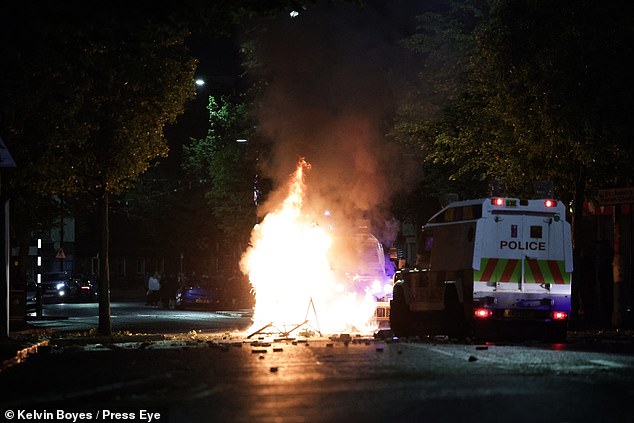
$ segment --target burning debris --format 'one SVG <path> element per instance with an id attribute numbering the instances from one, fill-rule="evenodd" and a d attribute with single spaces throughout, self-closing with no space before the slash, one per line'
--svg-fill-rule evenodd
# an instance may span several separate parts
<path id="1" fill-rule="evenodd" d="M 254 227 L 251 237 L 251 245 L 241 259 L 241 269 L 249 278 L 255 297 L 253 324 L 250 330 L 251 335 L 274 332 L 289 335 L 292 331 L 310 329 L 320 333 L 355 332 L 368 332 L 374 329 L 371 322 L 376 308 L 376 299 L 372 292 L 372 280 L 368 286 L 359 285 L 358 279 L 345 277 L 334 271 L 331 251 L 337 240 L 329 230 L 317 224 L 318 218 L 307 213 L 304 203 L 306 196 L 305 173 L 312 167 L 302 158 L 290 180 L 288 194 L 278 208 L 267 214 L 259 224 Z"/>

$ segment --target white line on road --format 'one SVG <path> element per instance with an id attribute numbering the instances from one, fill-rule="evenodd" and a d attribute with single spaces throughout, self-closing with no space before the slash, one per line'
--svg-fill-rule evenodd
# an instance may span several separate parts
<path id="1" fill-rule="evenodd" d="M 616 368 L 622 368 L 627 367 L 626 365 L 612 361 L 599 359 L 594 359 L 596 360 L 589 360 L 590 362 L 591 363 L 607 367 Z"/>
<path id="2" fill-rule="evenodd" d="M 457 358 L 456 354 L 446 351 L 436 348 L 430 347 L 428 349 L 437 353 L 445 355 L 451 357 Z"/>

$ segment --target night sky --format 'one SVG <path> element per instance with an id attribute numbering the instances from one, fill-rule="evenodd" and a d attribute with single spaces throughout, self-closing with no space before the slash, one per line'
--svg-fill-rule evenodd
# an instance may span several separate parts
<path id="1" fill-rule="evenodd" d="M 304 156 L 313 166 L 308 176 L 314 208 L 337 208 L 350 219 L 354 220 L 371 209 L 375 213 L 384 213 L 393 185 L 403 183 L 405 164 L 394 174 L 392 164 L 397 158 L 396 153 L 385 141 L 385 132 L 397 99 L 406 94 L 415 81 L 420 58 L 401 45 L 402 41 L 416 29 L 416 16 L 435 7 L 437 2 L 400 1 L 378 2 L 364 4 L 308 5 L 292 18 L 290 11 L 281 11 L 278 17 L 258 20 L 259 33 L 258 40 L 261 66 L 253 73 L 245 73 L 240 64 L 239 45 L 247 39 L 242 27 L 238 28 L 231 39 L 215 39 L 209 36 L 195 36 L 190 44 L 200 61 L 199 74 L 212 82 L 199 91 L 197 99 L 188 105 L 187 114 L 180 119 L 181 125 L 199 136 L 206 130 L 206 94 L 226 94 L 259 78 L 267 80 L 266 90 L 256 99 L 255 110 L 259 140 L 271 144 L 274 153 L 271 162 L 263 164 L 265 176 L 271 177 L 277 186 L 283 185 L 294 168 L 298 157 Z M 178 139 L 188 131 L 180 131 L 171 143 L 177 148 Z M 273 203 L 280 199 L 272 195 Z"/>

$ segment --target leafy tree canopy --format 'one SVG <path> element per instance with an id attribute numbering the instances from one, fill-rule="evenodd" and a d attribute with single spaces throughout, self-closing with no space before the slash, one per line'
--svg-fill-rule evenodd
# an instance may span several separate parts
<path id="1" fill-rule="evenodd" d="M 225 97 L 218 100 L 210 96 L 208 108 L 209 112 L 209 127 L 207 137 L 200 139 L 191 139 L 189 144 L 184 147 L 183 168 L 198 178 L 201 183 L 208 187 L 206 197 L 217 220 L 226 235 L 248 234 L 255 221 L 254 186 L 256 175 L 256 162 L 258 153 L 255 146 L 255 135 L 253 122 L 248 113 L 248 104 L 242 99 L 232 101 Z"/>
<path id="2" fill-rule="evenodd" d="M 440 119 L 406 118 L 397 122 L 397 128 L 413 128 L 431 169 L 439 166 L 449 170 L 449 179 L 457 181 L 466 188 L 490 179 L 504 179 L 509 194 L 527 195 L 533 191 L 533 183 L 542 180 L 553 181 L 561 197 L 570 198 L 581 180 L 596 187 L 609 182 L 616 176 L 628 174 L 626 164 L 631 156 L 629 113 L 632 100 L 632 84 L 626 61 L 632 52 L 634 30 L 627 17 L 632 7 L 619 2 L 603 5 L 587 2 L 565 1 L 561 2 L 492 0 L 478 3 L 471 16 L 475 19 L 455 19 L 465 15 L 455 7 L 453 12 L 427 24 L 424 34 L 430 33 L 441 40 L 455 40 L 458 57 L 467 57 L 454 74 L 465 77 L 457 96 L 444 108 Z M 420 36 L 412 40 L 428 47 L 438 44 Z"/>
<path id="3" fill-rule="evenodd" d="M 97 15 L 80 17 L 61 8 L 48 10 L 53 16 L 38 13 L 8 29 L 2 51 L 4 60 L 10 60 L 9 72 L 2 80 L 5 97 L 2 108 L 2 128 L 8 143 L 15 149 L 21 176 L 15 182 L 23 186 L 36 187 L 39 192 L 49 194 L 67 194 L 90 189 L 106 190 L 115 194 L 125 188 L 156 159 L 165 156 L 168 150 L 163 131 L 166 124 L 173 122 L 182 111 L 186 99 L 193 95 L 192 81 L 196 63 L 185 46 L 184 41 L 188 34 L 184 26 L 103 10 Z"/>
<path id="4" fill-rule="evenodd" d="M 185 45 L 187 27 L 161 15 L 143 14 L 139 6 L 122 9 L 103 7 L 77 10 L 69 3 L 50 5 L 36 5 L 13 8 L 6 5 L 1 16 L 11 16 L 15 19 L 2 29 L 0 52 L 6 72 L 1 80 L 0 117 L 0 130 L 14 154 L 19 167 L 10 182 L 12 190 L 26 196 L 67 196 L 89 191 L 99 199 L 102 206 L 102 233 L 99 331 L 103 334 L 111 333 L 109 303 L 109 196 L 123 191 L 157 159 L 167 155 L 168 149 L 163 129 L 183 112 L 185 101 L 194 93 L 193 78 L 196 64 Z M 23 234 L 31 228 L 21 227 Z"/>

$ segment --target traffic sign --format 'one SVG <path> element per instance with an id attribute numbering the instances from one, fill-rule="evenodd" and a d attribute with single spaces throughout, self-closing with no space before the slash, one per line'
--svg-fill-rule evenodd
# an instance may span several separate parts
<path id="1" fill-rule="evenodd" d="M 1 137 L 0 138 L 0 168 L 15 168 L 16 164 L 5 144 Z"/>
<path id="2" fill-rule="evenodd" d="M 65 252 L 64 254 L 63 248 L 60 247 L 56 255 L 56 259 L 66 259 Z"/>

